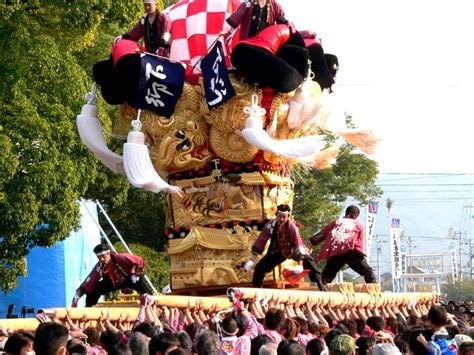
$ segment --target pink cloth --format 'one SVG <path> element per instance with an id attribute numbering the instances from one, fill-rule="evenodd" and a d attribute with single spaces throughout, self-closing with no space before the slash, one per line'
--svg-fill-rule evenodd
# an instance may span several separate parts
<path id="1" fill-rule="evenodd" d="M 315 336 L 311 334 L 303 334 L 299 333 L 297 338 L 298 344 L 299 342 L 302 346 L 306 347 L 306 346 L 310 340 L 312 340 Z"/>
<path id="2" fill-rule="evenodd" d="M 301 31 L 299 31 L 299 32 L 303 39 L 306 47 L 308 47 L 314 44 L 322 45 L 321 38 L 315 33 L 311 31 L 305 30 Z"/>
<path id="3" fill-rule="evenodd" d="M 108 353 L 99 345 L 94 345 L 93 347 L 92 345 L 88 352 L 88 355 L 105 355 Z"/>
<path id="4" fill-rule="evenodd" d="M 257 327 L 258 335 L 260 335 L 264 334 L 268 336 L 272 339 L 272 343 L 273 343 L 277 345 L 283 340 L 283 336 L 279 334 L 276 330 L 273 330 L 265 329 L 263 325 L 259 323 L 256 324 Z"/>
<path id="5" fill-rule="evenodd" d="M 229 354 L 235 355 L 246 354 L 250 354 L 251 346 L 251 339 L 247 336 L 243 335 L 239 337 L 235 336 L 227 337 L 222 338 L 221 342 L 221 346 L 219 351 L 219 355 L 225 355 Z"/>
<path id="6" fill-rule="evenodd" d="M 184 326 L 184 322 L 180 322 L 179 317 L 179 312 L 177 311 L 170 311 L 172 312 L 171 315 L 170 326 L 175 332 L 180 331 L 182 331 Z"/>
<path id="7" fill-rule="evenodd" d="M 275 330 L 264 329 L 263 333 L 262 334 L 268 335 L 272 340 L 273 343 L 278 346 L 279 343 L 284 340 L 283 336 Z"/>
<path id="8" fill-rule="evenodd" d="M 325 226 L 322 231 L 324 235 L 324 243 L 317 257 L 318 260 L 325 260 L 337 255 L 343 254 L 351 250 L 355 250 L 364 256 L 364 229 L 361 223 L 355 219 L 347 218 L 340 218 Z"/>
<path id="9" fill-rule="evenodd" d="M 221 345 L 219 353 L 221 355 L 231 354 L 234 355 L 246 354 L 250 354 L 251 346 L 251 339 L 258 335 L 258 322 L 253 315 L 251 315 L 244 320 L 244 333 L 241 337 L 233 336 L 223 337 L 221 341 Z"/>

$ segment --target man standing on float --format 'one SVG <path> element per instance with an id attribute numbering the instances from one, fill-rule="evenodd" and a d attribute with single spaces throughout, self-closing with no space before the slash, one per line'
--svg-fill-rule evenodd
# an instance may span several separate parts
<path id="1" fill-rule="evenodd" d="M 147 14 L 140 18 L 137 24 L 127 33 L 119 37 L 120 38 L 136 41 L 138 41 L 143 37 L 146 51 L 155 54 L 164 56 L 168 54 L 171 41 L 171 21 L 168 15 L 159 11 L 156 4 L 156 0 L 143 0 L 144 8 Z"/>
<path id="2" fill-rule="evenodd" d="M 99 244 L 93 250 L 99 260 L 91 272 L 76 291 L 72 303 L 72 307 L 77 307 L 78 300 L 86 293 L 86 307 L 91 307 L 95 305 L 101 296 L 109 292 L 126 288 L 135 290 L 141 294 L 153 294 L 153 291 L 144 278 L 145 263 L 141 256 L 124 253 L 120 253 L 112 252 L 107 244 Z"/>
<path id="3" fill-rule="evenodd" d="M 334 221 L 326 226 L 319 232 L 314 234 L 310 240 L 313 245 L 317 245 L 324 241 L 316 260 L 328 260 L 322 274 L 322 280 L 324 284 L 330 283 L 334 279 L 336 275 L 346 264 L 363 277 L 366 283 L 376 283 L 376 279 L 373 270 L 368 263 L 364 251 L 364 229 L 361 223 L 357 221 L 360 211 L 357 206 L 351 205 L 345 210 L 345 216 Z"/>
<path id="4" fill-rule="evenodd" d="M 309 276 L 311 281 L 315 282 L 320 290 L 327 290 L 321 280 L 321 274 L 317 269 L 313 258 L 309 253 L 300 236 L 298 228 L 293 221 L 290 221 L 291 209 L 287 204 L 282 204 L 277 207 L 277 213 L 276 218 L 268 222 L 263 228 L 260 234 L 252 247 L 253 257 L 243 265 L 244 270 L 249 271 L 253 266 L 258 255 L 263 253 L 266 243 L 270 238 L 270 244 L 266 255 L 256 264 L 252 281 L 253 287 L 262 287 L 265 274 L 269 273 L 277 266 L 286 260 L 290 258 L 294 260 L 303 262 L 303 268 L 310 270 Z"/>
<path id="5" fill-rule="evenodd" d="M 262 30 L 267 27 L 276 24 L 288 24 L 292 26 L 285 17 L 284 11 L 276 0 L 245 0 L 237 9 L 226 21 L 235 30 L 240 24 L 240 32 L 239 39 L 242 40 L 255 36 Z"/>

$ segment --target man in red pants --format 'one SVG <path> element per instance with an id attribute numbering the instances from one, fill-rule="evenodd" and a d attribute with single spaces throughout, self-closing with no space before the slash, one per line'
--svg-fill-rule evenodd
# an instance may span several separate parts
<path id="1" fill-rule="evenodd" d="M 108 246 L 104 244 L 99 244 L 93 250 L 99 261 L 88 276 L 78 288 L 72 302 L 72 307 L 77 307 L 78 300 L 86 293 L 86 307 L 90 307 L 96 304 L 101 296 L 109 292 L 125 288 L 133 289 L 142 294 L 144 293 L 153 294 L 153 291 L 144 279 L 144 261 L 142 257 L 125 253 L 120 253 L 112 252 Z"/>

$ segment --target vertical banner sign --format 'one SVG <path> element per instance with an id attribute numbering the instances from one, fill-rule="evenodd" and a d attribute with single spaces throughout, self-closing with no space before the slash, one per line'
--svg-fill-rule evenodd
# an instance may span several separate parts
<path id="1" fill-rule="evenodd" d="M 202 59 L 201 68 L 203 76 L 205 96 L 207 100 L 208 108 L 211 109 L 222 104 L 235 95 L 234 89 L 230 81 L 225 63 L 224 52 L 221 42 L 217 41 L 216 43 L 206 56 Z"/>
<path id="2" fill-rule="evenodd" d="M 178 100 L 180 97 L 183 89 L 185 70 L 181 64 L 171 62 L 149 55 L 141 54 L 141 71 L 137 96 L 137 107 L 151 111 L 163 116 L 170 118 L 173 113 Z"/>
<path id="3" fill-rule="evenodd" d="M 378 202 L 374 200 L 369 200 L 366 210 L 365 231 L 365 253 L 370 264 L 370 260 L 371 248 L 372 242 L 375 228 L 376 216 L 378 208 Z"/>
<path id="4" fill-rule="evenodd" d="M 402 248 L 401 255 L 401 273 L 402 275 L 406 275 L 407 273 L 407 261 L 406 252 L 405 248 Z M 408 279 L 404 278 L 402 280 L 402 286 L 403 292 L 406 292 L 406 286 L 407 280 Z"/>
<path id="5" fill-rule="evenodd" d="M 457 258 L 457 256 L 456 249 L 451 249 L 450 252 L 451 271 L 451 274 L 453 281 L 457 281 L 458 277 Z"/>
<path id="6" fill-rule="evenodd" d="M 401 259 L 400 231 L 399 229 L 400 219 L 391 219 L 390 234 L 391 257 L 392 269 L 393 292 L 401 292 L 401 274 L 402 270 Z"/>

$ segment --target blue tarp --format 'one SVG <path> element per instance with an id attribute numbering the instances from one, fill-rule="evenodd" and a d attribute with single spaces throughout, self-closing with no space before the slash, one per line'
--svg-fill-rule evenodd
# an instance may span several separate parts
<path id="1" fill-rule="evenodd" d="M 28 276 L 19 278 L 19 286 L 13 291 L 6 294 L 0 293 L 0 318 L 6 318 L 8 305 L 15 304 L 16 308 L 13 313 L 21 317 L 21 308 L 25 306 L 37 309 L 41 308 L 64 307 L 69 306 L 76 289 L 92 269 L 97 260 L 92 250 L 94 246 L 100 242 L 100 232 L 94 220 L 98 219 L 96 204 L 92 202 L 85 203 L 93 218 L 87 211 L 82 203 L 80 204 L 81 212 L 81 227 L 77 232 L 73 231 L 65 241 L 60 242 L 49 248 L 34 247 L 27 258 Z"/>

